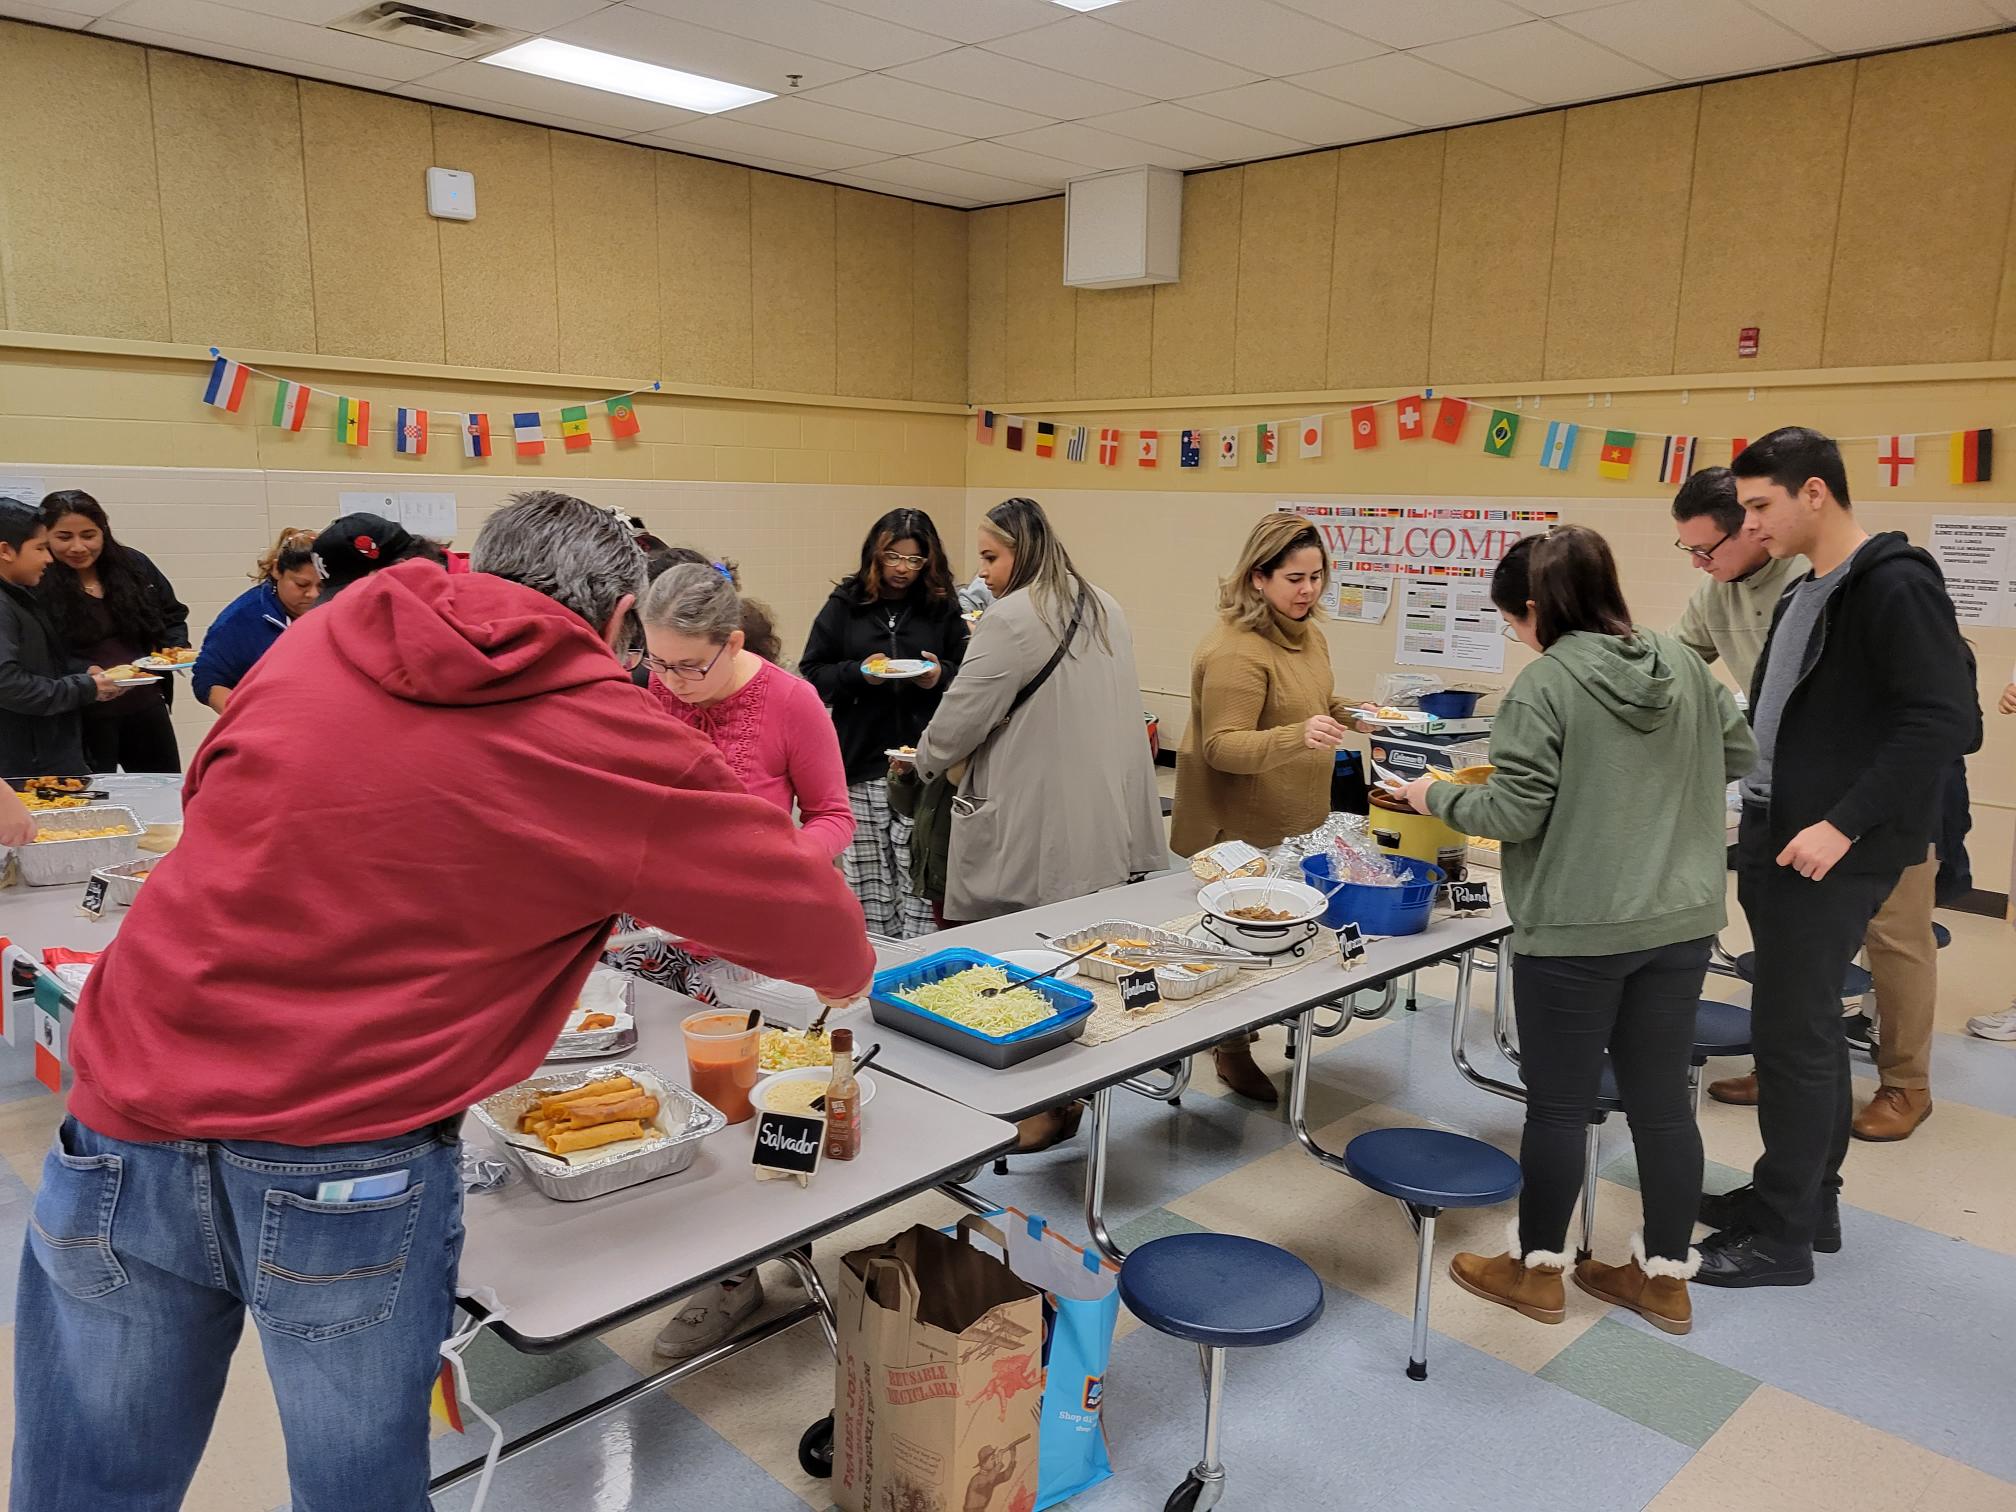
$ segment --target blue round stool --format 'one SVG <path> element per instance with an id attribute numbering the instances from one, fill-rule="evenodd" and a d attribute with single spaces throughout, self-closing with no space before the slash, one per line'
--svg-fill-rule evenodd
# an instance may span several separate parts
<path id="1" fill-rule="evenodd" d="M 1129 1253 L 1122 1265 L 1117 1289 L 1126 1307 L 1150 1329 L 1197 1344 L 1204 1366 L 1206 1388 L 1205 1455 L 1165 1502 L 1165 1512 L 1206 1512 L 1222 1498 L 1226 1472 L 1218 1457 L 1226 1350 L 1284 1343 L 1307 1331 L 1322 1316 L 1325 1300 L 1321 1280 L 1305 1262 L 1276 1246 L 1236 1235 L 1197 1232 L 1152 1240 Z"/>
<path id="2" fill-rule="evenodd" d="M 1515 1159 L 1481 1140 L 1443 1130 L 1419 1128 L 1388 1128 L 1360 1134 L 1347 1145 L 1343 1156 L 1347 1173 L 1369 1188 L 1400 1201 L 1419 1237 L 1412 1346 L 1407 1375 L 1416 1382 L 1427 1378 L 1426 1354 L 1435 1221 L 1444 1208 L 1493 1206 L 1510 1199 L 1521 1189 L 1521 1171 Z"/>
<path id="3" fill-rule="evenodd" d="M 1745 1055 L 1751 1052 L 1752 1014 L 1749 1008 L 1704 997 L 1698 1001 L 1690 1062 L 1689 1081 L 1698 1114 L 1705 1081 L 1703 1071 L 1708 1058 Z"/>
<path id="4" fill-rule="evenodd" d="M 1859 998 L 1870 990 L 1873 984 L 1873 978 L 1867 969 L 1851 961 L 1845 968 L 1840 994 L 1843 999 Z M 1755 950 L 1743 952 L 1735 958 L 1735 973 L 1742 981 L 1755 984 Z"/>
<path id="5" fill-rule="evenodd" d="M 1935 920 L 1932 925 L 1936 949 L 1946 949 L 1951 943 L 1952 937 L 1950 929 Z"/>

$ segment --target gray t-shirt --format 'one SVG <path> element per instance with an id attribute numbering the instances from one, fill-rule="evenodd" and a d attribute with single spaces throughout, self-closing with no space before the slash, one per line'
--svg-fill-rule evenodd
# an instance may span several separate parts
<path id="1" fill-rule="evenodd" d="M 1741 791 L 1746 801 L 1766 804 L 1771 796 L 1776 737 L 1786 702 L 1808 664 L 1814 636 L 1826 604 L 1843 583 L 1855 553 L 1851 554 L 1825 576 L 1813 578 L 1794 589 L 1773 636 L 1751 723 L 1759 754 L 1755 768 L 1742 780 Z"/>

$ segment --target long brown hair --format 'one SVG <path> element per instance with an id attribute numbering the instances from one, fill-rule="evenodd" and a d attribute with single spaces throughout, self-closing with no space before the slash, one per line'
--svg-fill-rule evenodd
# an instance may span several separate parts
<path id="1" fill-rule="evenodd" d="M 1228 625 L 1255 631 L 1263 630 L 1269 622 L 1270 607 L 1264 595 L 1251 584 L 1254 574 L 1271 577 L 1292 553 L 1314 546 L 1322 555 L 1322 582 L 1318 596 L 1328 587 L 1329 562 L 1318 529 L 1305 518 L 1283 510 L 1268 514 L 1254 524 L 1231 575 L 1220 583 L 1219 610 Z M 1311 609 L 1311 620 L 1323 617 L 1320 603 Z"/>
<path id="2" fill-rule="evenodd" d="M 259 557 L 255 569 L 247 575 L 257 581 L 268 580 L 305 563 L 297 558 L 305 554 L 312 558 L 312 549 L 318 533 L 314 530 L 289 526 L 281 531 L 273 544 Z M 290 567 L 282 564 L 283 557 L 296 558 Z"/>
<path id="3" fill-rule="evenodd" d="M 1513 618 L 1525 618 L 1531 603 L 1536 638 L 1544 649 L 1565 635 L 1577 631 L 1623 637 L 1633 634 L 1633 622 L 1621 589 L 1614 557 L 1604 537 L 1591 528 L 1572 524 L 1557 526 L 1543 534 L 1524 537 L 1509 549 L 1494 571 L 1490 592 L 1494 605 Z"/>
<path id="4" fill-rule="evenodd" d="M 852 582 L 862 602 L 870 605 L 882 598 L 883 586 L 881 554 L 902 539 L 917 541 L 927 561 L 906 596 L 936 605 L 951 601 L 955 591 L 949 560 L 936 525 L 927 513 L 913 508 L 900 508 L 887 512 L 870 529 L 863 543 L 859 568 Z"/>
<path id="5" fill-rule="evenodd" d="M 987 511 L 978 529 L 1003 542 L 1015 554 L 1015 564 L 1004 596 L 1027 589 L 1042 622 L 1062 641 L 1069 627 L 1082 592 L 1084 598 L 1083 629 L 1106 652 L 1111 650 L 1104 607 L 1074 563 L 1038 503 L 1028 498 L 1013 497 Z"/>

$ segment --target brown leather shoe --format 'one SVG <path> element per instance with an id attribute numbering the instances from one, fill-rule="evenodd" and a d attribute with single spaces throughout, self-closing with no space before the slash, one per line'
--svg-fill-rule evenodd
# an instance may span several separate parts
<path id="1" fill-rule="evenodd" d="M 1721 1103 L 1739 1106 L 1756 1106 L 1758 1102 L 1758 1087 L 1756 1075 L 1752 1073 L 1741 1077 L 1718 1080 L 1710 1083 L 1707 1090 L 1710 1097 Z"/>
<path id="2" fill-rule="evenodd" d="M 1565 1296 L 1563 1282 L 1564 1255 L 1532 1252 L 1523 1259 L 1515 1252 L 1489 1257 L 1462 1251 L 1452 1257 L 1448 1273 L 1459 1286 L 1474 1295 L 1506 1307 L 1543 1324 L 1559 1324 L 1565 1319 Z M 1519 1242 L 1512 1238 L 1515 1251 Z"/>
<path id="3" fill-rule="evenodd" d="M 1851 1128 L 1855 1138 L 1872 1142 L 1893 1142 L 1907 1139 L 1933 1112 L 1933 1103 L 1928 1090 L 1882 1086 L 1869 1103 L 1854 1119 Z"/>
<path id="4" fill-rule="evenodd" d="M 1632 1257 L 1624 1266 L 1611 1266 L 1588 1258 L 1575 1265 L 1574 1278 L 1579 1289 L 1598 1299 L 1634 1311 L 1658 1329 L 1673 1335 L 1685 1335 L 1691 1331 L 1691 1301 L 1687 1280 L 1679 1274 L 1647 1275 L 1645 1264 L 1664 1271 L 1691 1273 L 1698 1263 L 1690 1254 L 1689 1262 L 1640 1261 L 1641 1240 L 1634 1236 Z"/>
<path id="5" fill-rule="evenodd" d="M 1242 1034 L 1213 1047 L 1214 1069 L 1219 1080 L 1234 1093 L 1267 1106 L 1275 1106 L 1279 1100 L 1279 1092 L 1275 1085 L 1254 1059 L 1249 1039 Z"/>

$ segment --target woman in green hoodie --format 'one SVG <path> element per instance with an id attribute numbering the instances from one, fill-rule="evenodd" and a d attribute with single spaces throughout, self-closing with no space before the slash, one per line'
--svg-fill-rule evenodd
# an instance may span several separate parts
<path id="1" fill-rule="evenodd" d="M 1490 593 L 1510 632 L 1540 656 L 1515 678 L 1493 727 L 1490 780 L 1476 787 L 1421 779 L 1403 790 L 1410 804 L 1466 833 L 1500 839 L 1507 907 L 1514 921 L 1512 974 L 1527 1102 L 1521 1157 L 1524 1185 L 1507 1255 L 1456 1255 L 1451 1276 L 1467 1290 L 1547 1324 L 1563 1320 L 1567 1229 L 1583 1182 L 1584 1129 L 1595 1108 L 1606 1051 L 1632 1128 L 1645 1218 L 1623 1266 L 1581 1260 L 1574 1269 L 1578 1287 L 1676 1334 L 1692 1323 L 1687 1284 L 1699 1262 L 1691 1246 L 1702 1180 L 1702 1147 L 1687 1088 L 1694 1019 L 1713 937 L 1725 921 L 1726 784 L 1752 768 L 1757 748 L 1729 692 L 1691 649 L 1631 622 L 1608 545 L 1596 531 L 1572 525 L 1518 541 L 1495 569 Z"/>

